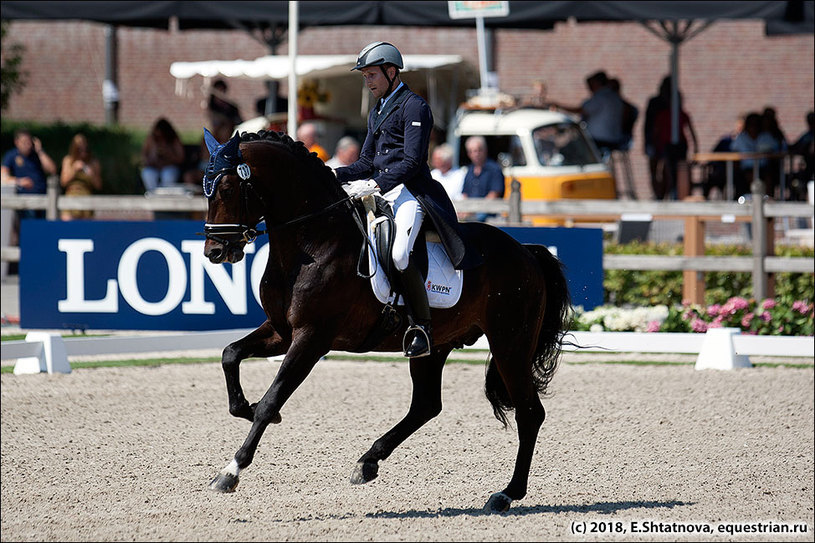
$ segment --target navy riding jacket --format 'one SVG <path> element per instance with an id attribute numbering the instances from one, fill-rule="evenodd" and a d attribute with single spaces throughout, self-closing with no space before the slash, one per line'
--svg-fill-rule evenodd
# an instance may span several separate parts
<path id="1" fill-rule="evenodd" d="M 430 134 L 434 123 L 431 109 L 424 99 L 403 84 L 386 103 L 381 113 L 374 107 L 368 115 L 368 131 L 357 161 L 351 165 L 336 169 L 337 179 L 343 183 L 359 179 L 374 179 L 383 194 L 403 183 L 416 198 L 425 212 L 431 219 L 456 269 L 469 269 L 481 264 L 481 256 L 461 228 L 453 205 L 446 191 L 440 183 L 432 178 L 428 164 L 428 150 Z"/>

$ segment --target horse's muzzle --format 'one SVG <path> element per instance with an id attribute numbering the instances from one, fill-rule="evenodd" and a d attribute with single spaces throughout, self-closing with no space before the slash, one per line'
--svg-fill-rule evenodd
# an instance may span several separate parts
<path id="1" fill-rule="evenodd" d="M 204 250 L 204 254 L 213 264 L 220 264 L 225 262 L 233 264 L 239 262 L 243 259 L 245 242 L 223 244 L 208 238 L 205 244 Z"/>

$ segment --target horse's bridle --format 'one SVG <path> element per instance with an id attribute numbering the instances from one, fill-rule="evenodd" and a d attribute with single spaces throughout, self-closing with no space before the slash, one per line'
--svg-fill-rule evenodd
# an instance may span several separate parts
<path id="1" fill-rule="evenodd" d="M 250 180 L 251 174 L 249 167 L 245 163 L 240 165 L 223 168 L 209 177 L 214 178 L 214 186 L 216 186 L 221 177 L 228 174 L 237 175 L 240 179 L 241 206 L 238 223 L 213 224 L 205 222 L 204 229 L 204 236 L 223 245 L 227 248 L 234 244 L 242 242 L 251 243 L 259 236 L 269 232 L 273 229 L 279 229 L 314 218 L 330 211 L 344 204 L 353 212 L 352 196 L 348 196 L 330 204 L 323 209 L 297 217 L 288 221 L 260 231 L 248 224 L 250 197 L 255 196 L 266 210 L 266 205 L 261 195 L 254 188 Z M 266 219 L 262 215 L 258 222 L 262 222 Z M 221 236 L 229 236 L 234 238 L 230 239 Z"/>
<path id="2" fill-rule="evenodd" d="M 240 179 L 240 196 L 242 203 L 239 214 L 239 222 L 219 224 L 205 223 L 204 228 L 204 237 L 222 244 L 227 248 L 234 244 L 242 242 L 251 243 L 259 236 L 267 232 L 269 230 L 259 230 L 248 224 L 250 197 L 255 196 L 266 209 L 262 196 L 256 191 L 250 181 L 250 170 L 246 164 L 239 165 L 224 168 L 207 177 L 214 178 L 213 186 L 217 186 L 218 182 L 222 176 L 229 174 L 237 175 Z M 262 215 L 257 224 L 265 219 Z M 237 237 L 231 239 L 222 236 Z"/>

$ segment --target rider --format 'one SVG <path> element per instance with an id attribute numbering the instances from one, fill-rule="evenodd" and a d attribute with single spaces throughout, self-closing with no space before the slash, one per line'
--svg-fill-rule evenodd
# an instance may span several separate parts
<path id="1" fill-rule="evenodd" d="M 403 67 L 402 56 L 396 47 L 386 42 L 374 42 L 363 48 L 353 69 L 361 71 L 364 81 L 376 100 L 368 118 L 368 131 L 358 160 L 349 166 L 336 169 L 335 174 L 350 196 L 361 197 L 379 191 L 392 208 L 395 218 L 396 231 L 393 249 L 393 261 L 400 275 L 410 323 L 404 339 L 406 357 L 427 356 L 431 351 L 431 325 L 430 310 L 423 276 L 411 254 L 425 215 L 430 217 L 456 269 L 472 268 L 481 262 L 478 252 L 467 248 L 470 243 L 460 232 L 455 209 L 442 185 L 431 177 L 428 165 L 428 144 L 434 122 L 431 110 L 424 99 L 410 90 L 400 79 L 400 71 Z"/>

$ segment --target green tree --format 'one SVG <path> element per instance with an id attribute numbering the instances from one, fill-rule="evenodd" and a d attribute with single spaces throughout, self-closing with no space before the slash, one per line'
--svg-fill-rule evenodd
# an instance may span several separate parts
<path id="1" fill-rule="evenodd" d="M 6 36 L 10 22 L 6 21 L 0 22 L 0 110 L 6 110 L 12 94 L 21 91 L 25 85 L 27 73 L 21 70 L 23 55 L 25 49 L 23 45 L 15 43 L 11 44 L 6 44 Z"/>

